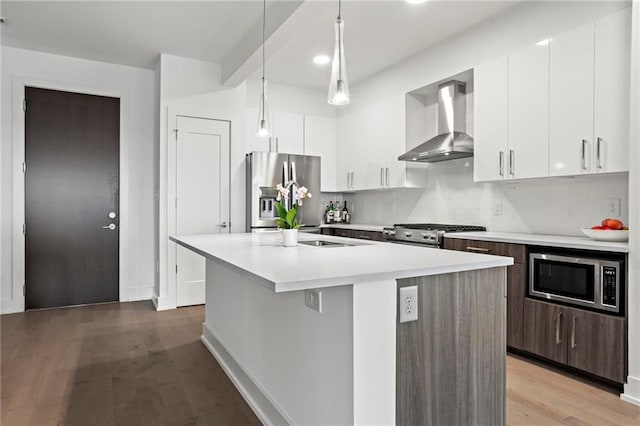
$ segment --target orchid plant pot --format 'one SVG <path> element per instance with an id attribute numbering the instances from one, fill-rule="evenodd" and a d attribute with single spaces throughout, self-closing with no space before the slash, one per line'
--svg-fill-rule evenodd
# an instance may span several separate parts
<path id="1" fill-rule="evenodd" d="M 294 181 L 289 181 L 285 186 L 278 184 L 275 189 L 278 191 L 277 200 L 274 204 L 278 215 L 276 222 L 281 231 L 283 246 L 288 247 L 295 247 L 298 243 L 298 228 L 304 226 L 298 220 L 298 209 L 302 204 L 302 200 L 312 196 L 304 186 L 299 186 L 293 195 L 293 205 L 288 209 L 288 203 L 284 201 L 288 199 L 291 185 L 299 185 Z"/>
<path id="2" fill-rule="evenodd" d="M 293 247 L 297 246 L 298 242 L 298 229 L 281 229 L 282 238 L 283 246 L 286 247 Z"/>

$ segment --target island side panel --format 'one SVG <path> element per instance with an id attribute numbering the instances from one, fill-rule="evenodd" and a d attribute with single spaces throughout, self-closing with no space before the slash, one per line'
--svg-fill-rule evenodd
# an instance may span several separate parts
<path id="1" fill-rule="evenodd" d="M 392 425 L 395 421 L 396 359 L 396 280 L 382 280 L 357 283 L 353 285 L 353 294 L 354 378 L 354 416 L 353 423 L 357 425 Z"/>
<path id="2" fill-rule="evenodd" d="M 502 267 L 442 275 L 398 280 L 398 287 L 418 285 L 418 321 L 397 323 L 396 425 L 504 425 L 506 421 L 505 408 L 506 364 L 506 269 Z"/>
<path id="3" fill-rule="evenodd" d="M 203 339 L 214 340 L 213 344 L 222 348 L 223 356 L 212 351 L 228 374 L 236 374 L 224 365 L 224 357 L 231 357 L 242 373 L 251 383 L 247 386 L 233 377 L 234 383 L 264 423 L 317 424 L 352 424 L 353 418 L 353 286 L 342 286 L 322 289 L 322 314 L 307 308 L 304 302 L 304 291 L 277 293 L 259 284 L 258 278 L 250 276 L 232 267 L 214 260 L 207 260 L 205 322 L 203 326 Z M 255 392 L 262 393 L 256 397 Z"/>

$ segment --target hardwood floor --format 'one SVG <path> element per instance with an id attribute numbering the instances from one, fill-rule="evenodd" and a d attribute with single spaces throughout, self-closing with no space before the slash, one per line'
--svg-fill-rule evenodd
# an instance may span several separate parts
<path id="1" fill-rule="evenodd" d="M 1 316 L 1 425 L 16 425 L 192 425 L 251 425 L 260 423 L 222 370 L 199 340 L 204 314 L 204 307 L 193 307 L 157 313 L 150 302 L 108 304 L 30 312 Z"/>
<path id="2" fill-rule="evenodd" d="M 203 307 L 191 307 L 157 313 L 150 302 L 132 302 L 38 311 L 0 316 L 1 343 L 0 424 L 4 426 L 21 425 L 256 425 L 260 423 L 221 369 L 199 340 L 204 313 Z M 640 425 L 640 407 L 623 402 L 618 396 L 556 372 L 539 367 L 521 359 L 508 356 L 507 371 L 507 417 L 509 425 Z"/>

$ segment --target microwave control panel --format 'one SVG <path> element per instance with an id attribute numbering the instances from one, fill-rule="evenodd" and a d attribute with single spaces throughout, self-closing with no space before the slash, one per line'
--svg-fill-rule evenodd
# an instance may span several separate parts
<path id="1" fill-rule="evenodd" d="M 617 299 L 616 295 L 617 291 L 617 272 L 615 267 L 609 266 L 602 266 L 602 304 L 610 306 L 617 306 Z"/>

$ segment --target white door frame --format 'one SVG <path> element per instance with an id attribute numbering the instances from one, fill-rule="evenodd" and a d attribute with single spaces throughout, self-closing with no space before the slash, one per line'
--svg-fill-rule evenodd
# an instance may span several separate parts
<path id="1" fill-rule="evenodd" d="M 176 194 L 176 139 L 175 130 L 177 126 L 177 117 L 184 117 L 211 120 L 228 123 L 229 129 L 229 173 L 229 190 L 231 194 L 231 179 L 232 121 L 199 114 L 195 114 L 167 107 L 167 138 L 166 161 L 166 235 L 160 234 L 160 251 L 166 246 L 166 264 L 163 265 L 163 258 L 161 254 L 159 269 L 167 272 L 167 290 L 166 301 L 161 302 L 163 295 L 158 295 L 158 300 L 154 299 L 157 310 L 172 309 L 177 308 L 177 282 L 176 277 L 177 255 L 177 245 L 168 240 L 168 236 L 176 234 L 176 206 L 175 202 Z M 229 233 L 231 229 L 230 223 L 231 217 L 231 201 L 227 212 L 228 216 L 226 221 L 229 225 Z"/>
<path id="2" fill-rule="evenodd" d="M 23 287 L 25 283 L 25 237 L 23 233 L 23 225 L 25 221 L 25 190 L 23 168 L 25 160 L 25 113 L 23 109 L 23 101 L 25 97 L 25 87 L 31 87 L 93 95 L 120 98 L 119 185 L 119 212 L 120 216 L 119 225 L 119 298 L 120 302 L 129 300 L 128 288 L 129 218 L 129 210 L 128 199 L 129 191 L 128 148 L 126 132 L 129 103 L 127 94 L 119 90 L 113 90 L 77 85 L 72 83 L 51 81 L 20 76 L 16 76 L 13 81 L 12 94 L 12 133 L 13 137 L 12 150 L 12 203 L 12 289 L 11 306 L 2 306 L 2 313 L 15 312 L 23 312 L 25 308 L 25 297 L 23 293 Z"/>

